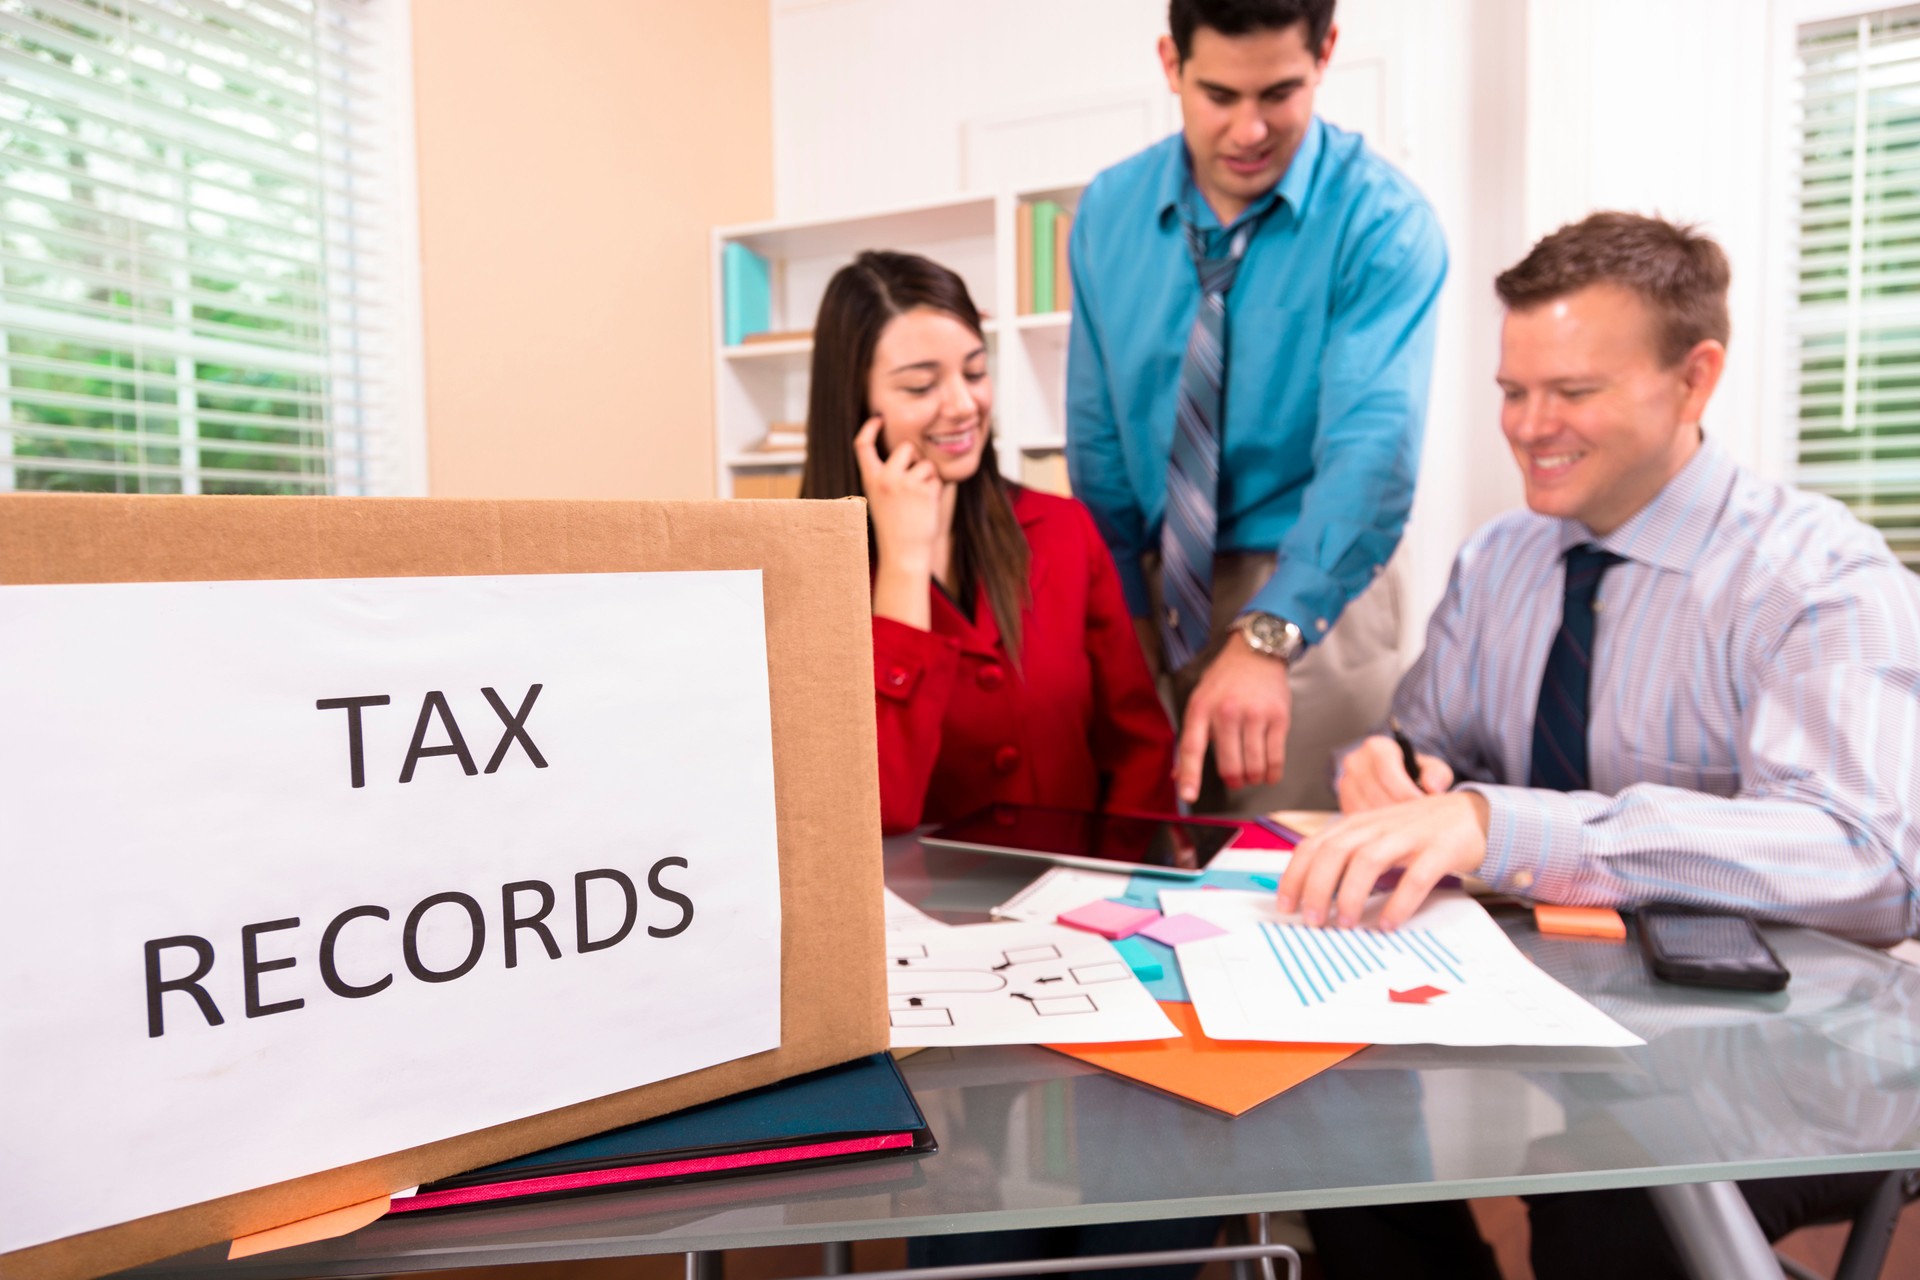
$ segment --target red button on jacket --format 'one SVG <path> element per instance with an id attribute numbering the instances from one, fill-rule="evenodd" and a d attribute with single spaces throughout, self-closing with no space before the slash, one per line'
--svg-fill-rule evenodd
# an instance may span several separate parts
<path id="1" fill-rule="evenodd" d="M 1170 777 L 1174 737 L 1142 655 L 1109 552 L 1080 502 L 1014 488 L 1014 512 L 1030 544 L 1030 604 L 1023 618 L 1023 646 L 1017 663 L 1004 647 L 985 592 L 977 592 L 971 621 L 936 587 L 931 590 L 931 629 L 926 631 L 880 617 L 873 620 L 875 668 L 881 688 L 896 668 L 908 671 L 907 696 L 876 696 L 883 827 L 890 833 L 958 817 L 993 802 L 1172 812 L 1175 801 Z M 1001 766 L 1003 749 L 1012 751 L 1011 764 Z"/>
<path id="2" fill-rule="evenodd" d="M 1018 765 L 1020 761 L 1020 750 L 1016 747 L 1007 744 L 994 753 L 993 765 L 996 772 L 1003 774 L 1011 773 Z"/>

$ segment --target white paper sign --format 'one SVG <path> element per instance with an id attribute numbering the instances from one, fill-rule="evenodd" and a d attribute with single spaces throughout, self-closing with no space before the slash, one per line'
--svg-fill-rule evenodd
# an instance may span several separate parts
<path id="1" fill-rule="evenodd" d="M 465 1133 L 777 1047 L 780 1027 L 780 917 L 765 635 L 759 572 L 0 587 L 0 855 L 9 906 L 0 955 L 0 1251 L 7 1251 Z"/>

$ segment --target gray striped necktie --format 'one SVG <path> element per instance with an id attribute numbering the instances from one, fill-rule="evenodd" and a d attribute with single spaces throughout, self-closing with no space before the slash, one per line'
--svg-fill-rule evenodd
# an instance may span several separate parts
<path id="1" fill-rule="evenodd" d="M 1175 430 L 1168 477 L 1166 509 L 1161 532 L 1161 560 L 1164 610 L 1160 621 L 1168 669 L 1177 671 L 1206 649 L 1210 633 L 1212 573 L 1218 525 L 1219 465 L 1227 367 L 1226 298 L 1260 217 L 1254 217 L 1227 234 L 1213 236 L 1189 223 L 1185 227 L 1201 290 L 1200 305 L 1192 327 L 1177 390 Z M 1209 254 L 1209 239 L 1223 241 Z"/>

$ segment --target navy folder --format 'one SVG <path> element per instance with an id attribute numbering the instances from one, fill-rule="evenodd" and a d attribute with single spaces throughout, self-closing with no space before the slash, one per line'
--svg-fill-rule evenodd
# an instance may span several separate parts
<path id="1" fill-rule="evenodd" d="M 904 1152 L 934 1151 L 934 1137 L 890 1054 L 881 1053 L 424 1185 L 411 1197 L 394 1197 L 391 1211 L 396 1213 L 551 1196 L 591 1190 L 680 1182 L 774 1169 L 868 1159 Z"/>

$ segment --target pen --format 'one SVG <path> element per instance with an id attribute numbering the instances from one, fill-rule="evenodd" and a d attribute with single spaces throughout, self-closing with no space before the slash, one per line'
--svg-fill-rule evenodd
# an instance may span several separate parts
<path id="1" fill-rule="evenodd" d="M 1420 780 L 1420 768 L 1412 742 L 1405 733 L 1398 719 L 1390 718 L 1389 726 L 1392 738 L 1400 749 L 1403 765 L 1408 776 L 1417 786 Z"/>
<path id="2" fill-rule="evenodd" d="M 1301 833 L 1263 815 L 1256 815 L 1251 819 L 1255 825 L 1287 842 L 1287 848 L 1295 847 L 1304 838 Z"/>

